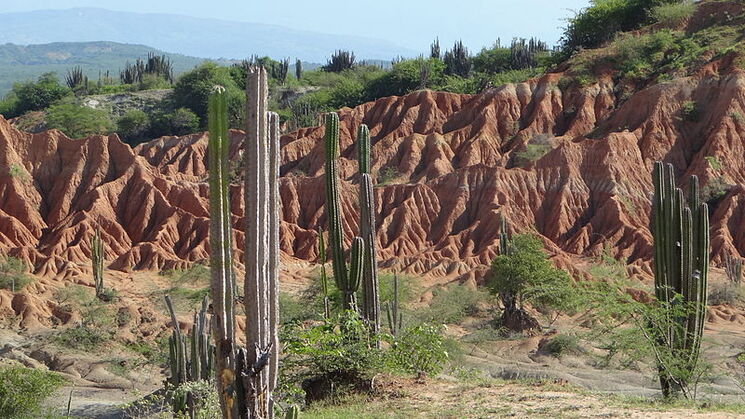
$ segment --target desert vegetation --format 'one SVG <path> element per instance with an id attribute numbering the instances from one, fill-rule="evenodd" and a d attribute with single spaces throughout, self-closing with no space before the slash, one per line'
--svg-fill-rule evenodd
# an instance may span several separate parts
<path id="1" fill-rule="evenodd" d="M 338 50 L 318 69 L 304 69 L 301 60 L 255 57 L 227 66 L 207 62 L 177 77 L 168 58 L 154 55 L 126 66 L 119 76 L 93 83 L 76 67 L 61 81 L 51 74 L 16 86 L 0 105 L 8 118 L 43 113 L 44 124 L 79 139 L 65 144 L 86 145 L 84 160 L 97 160 L 88 149 L 105 143 L 107 166 L 87 166 L 64 187 L 74 191 L 55 201 L 41 195 L 58 187 L 38 173 L 48 170 L 60 177 L 73 170 L 48 158 L 41 170 L 26 151 L 10 155 L 0 184 L 10 203 L 1 215 L 24 227 L 2 229 L 3 237 L 59 236 L 68 246 L 46 242 L 35 248 L 5 245 L 0 263 L 0 307 L 8 326 L 46 327 L 41 334 L 8 330 L 8 346 L 0 348 L 0 417 L 72 417 L 75 391 L 68 381 L 147 388 L 111 410 L 127 417 L 222 418 L 437 417 L 558 417 L 666 413 L 683 416 L 701 413 L 744 414 L 745 356 L 737 331 L 744 308 L 741 249 L 742 167 L 728 152 L 741 151 L 742 103 L 735 98 L 713 111 L 710 97 L 690 86 L 705 78 L 705 88 L 738 90 L 741 15 L 719 25 L 688 25 L 698 9 L 714 2 L 616 0 L 594 2 L 570 19 L 561 45 L 555 49 L 536 39 L 517 39 L 471 53 L 460 40 L 447 50 L 436 39 L 426 57 L 394 60 L 388 68 L 357 59 L 353 51 Z M 85 105 L 92 94 L 167 91 L 152 109 L 130 109 L 120 115 Z M 649 123 L 624 106 L 631 99 L 663 116 Z M 32 208 L 63 221 L 24 225 Z M 546 73 L 545 80 L 499 90 L 492 88 Z M 427 89 L 423 102 L 385 98 Z M 732 136 L 698 140 L 716 124 Z M 143 246 L 121 250 L 139 234 L 156 237 Z M 135 151 L 114 139 L 82 137 L 117 132 Z M 437 108 L 431 121 L 412 120 L 425 114 L 423 103 Z M 381 107 L 371 110 L 346 108 L 377 100 Z M 408 124 L 395 133 L 378 119 Z M 512 104 L 526 102 L 517 116 L 504 113 Z M 666 85 L 683 76 L 684 88 L 664 90 Z M 81 211 L 75 216 L 65 213 L 73 200 Z M 0 151 L 16 146 L 0 137 Z M 149 142 L 162 134 L 182 137 Z M 46 136 L 16 137 L 41 142 Z M 98 189 L 85 189 L 90 178 Z"/>

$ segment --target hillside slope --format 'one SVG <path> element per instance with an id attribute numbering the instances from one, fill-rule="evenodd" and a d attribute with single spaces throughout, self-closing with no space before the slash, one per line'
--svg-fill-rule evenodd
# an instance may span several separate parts
<path id="1" fill-rule="evenodd" d="M 17 82 L 35 79 L 42 74 L 49 72 L 56 72 L 61 78 L 73 67 L 80 66 L 86 75 L 93 81 L 97 80 L 100 73 L 105 74 L 108 70 L 113 78 L 118 79 L 120 70 L 124 68 L 127 62 L 134 63 L 137 58 L 144 59 L 151 53 L 158 55 L 165 55 L 171 60 L 175 74 L 190 70 L 201 63 L 206 59 L 177 54 L 167 53 L 147 46 L 98 41 L 100 42 L 59 42 L 47 44 L 27 45 L 5 44 L 0 46 L 0 95 L 4 94 Z"/>
<path id="2" fill-rule="evenodd" d="M 50 10 L 0 14 L 3 29 L 0 33 L 0 43 L 35 44 L 63 41 L 67 42 L 104 41 L 149 45 L 159 49 L 194 56 L 213 58 L 243 59 L 255 54 L 262 56 L 298 58 L 312 62 L 324 62 L 331 53 L 340 48 L 354 51 L 359 58 L 391 60 L 395 56 L 412 56 L 419 53 L 383 40 L 343 35 L 336 35 L 297 30 L 273 25 L 191 17 L 174 14 L 137 13 L 116 11 L 94 8 L 74 8 L 76 9 Z"/>

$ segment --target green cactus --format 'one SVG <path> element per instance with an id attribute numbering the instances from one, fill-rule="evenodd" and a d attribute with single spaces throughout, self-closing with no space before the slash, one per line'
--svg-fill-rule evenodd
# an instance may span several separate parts
<path id="1" fill-rule="evenodd" d="M 91 251 L 92 257 L 91 257 L 96 296 L 100 299 L 105 299 L 106 295 L 104 285 L 103 275 L 104 265 L 104 252 L 103 245 L 100 234 L 100 229 L 96 228 L 91 244 Z"/>
<path id="2" fill-rule="evenodd" d="M 364 241 L 363 292 L 363 300 L 362 313 L 374 336 L 380 332 L 380 308 L 375 239 L 375 211 L 373 183 L 370 173 L 371 158 L 370 153 L 371 148 L 369 131 L 367 125 L 361 124 L 358 130 L 357 144 L 359 171 L 360 176 L 359 195 L 360 218 L 359 225 L 359 233 Z M 378 347 L 380 342 L 375 342 Z"/>
<path id="3" fill-rule="evenodd" d="M 317 233 L 318 235 L 318 245 L 319 247 L 318 262 L 321 266 L 320 271 L 320 279 L 323 296 L 324 310 L 324 319 L 330 319 L 330 303 L 328 285 L 328 278 L 326 268 L 326 252 L 325 243 L 322 230 L 319 228 Z"/>
<path id="4" fill-rule="evenodd" d="M 210 220 L 210 251 L 211 297 L 213 304 L 214 335 L 216 347 L 215 367 L 217 371 L 217 389 L 222 411 L 224 417 L 236 417 L 236 408 L 234 386 L 235 367 L 236 363 L 234 293 L 235 288 L 232 261 L 232 228 L 230 222 L 229 173 L 229 148 L 227 98 L 226 90 L 220 86 L 216 86 L 208 98 L 208 118 L 209 136 L 208 149 Z"/>
<path id="5" fill-rule="evenodd" d="M 353 242 L 350 268 L 349 272 L 345 262 L 343 240 L 343 228 L 339 190 L 339 181 L 340 175 L 338 171 L 339 145 L 339 122 L 338 115 L 330 112 L 326 117 L 325 147 L 326 153 L 325 175 L 326 185 L 326 201 L 325 206 L 329 230 L 329 247 L 332 257 L 332 265 L 335 283 L 343 296 L 343 309 L 348 310 L 356 310 L 356 293 L 360 285 L 364 263 L 364 240 L 360 237 L 355 237 Z"/>
<path id="6" fill-rule="evenodd" d="M 170 296 L 165 296 L 165 301 L 170 315 L 173 328 L 172 334 L 169 338 L 169 358 L 170 376 L 167 381 L 169 388 L 175 389 L 187 382 L 212 379 L 212 371 L 214 359 L 215 346 L 210 343 L 210 332 L 207 320 L 208 300 L 205 295 L 200 311 L 194 315 L 194 323 L 192 327 L 187 346 L 187 337 L 181 334 L 176 316 Z M 194 409 L 193 396 L 188 393 L 180 395 L 174 394 L 172 404 L 174 413 L 183 413 L 188 412 L 195 413 Z"/>
<path id="7" fill-rule="evenodd" d="M 399 305 L 399 281 L 397 275 L 394 274 L 394 287 L 393 302 L 386 302 L 386 309 L 389 329 L 392 336 L 397 336 L 398 332 L 402 329 L 402 314 Z"/>
<path id="8" fill-rule="evenodd" d="M 709 259 L 709 229 L 708 206 L 700 201 L 698 179 L 691 175 L 688 202 L 686 206 L 681 189 L 675 187 L 673 165 L 655 162 L 653 171 L 654 195 L 651 227 L 654 239 L 655 296 L 669 312 L 668 316 L 672 323 L 661 332 L 657 344 L 663 345 L 674 358 L 681 372 L 673 372 L 659 363 L 659 375 L 663 396 L 668 397 L 677 391 L 683 391 L 687 397 L 687 387 L 698 362 L 703 331 L 706 307 Z M 679 315 L 671 310 L 680 306 L 686 307 L 685 315 Z"/>

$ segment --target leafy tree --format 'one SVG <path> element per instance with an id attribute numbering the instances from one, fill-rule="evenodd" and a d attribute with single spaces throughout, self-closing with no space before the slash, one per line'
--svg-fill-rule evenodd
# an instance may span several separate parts
<path id="1" fill-rule="evenodd" d="M 19 116 L 29 111 L 33 111 L 45 109 L 55 102 L 71 94 L 71 90 L 65 86 L 61 85 L 57 77 L 54 73 L 46 73 L 39 77 L 37 81 L 31 81 L 24 83 L 18 83 L 14 85 L 12 91 L 6 99 L 7 102 L 4 116 L 8 118 Z"/>
<path id="2" fill-rule="evenodd" d="M 237 84 L 229 68 L 220 66 L 212 62 L 207 62 L 193 70 L 182 75 L 175 84 L 173 94 L 173 100 L 176 108 L 186 108 L 195 113 L 200 118 L 200 126 L 205 127 L 207 120 L 207 101 L 210 93 L 215 85 L 221 85 L 226 89 L 228 100 L 228 109 L 230 125 L 234 127 L 240 127 L 243 119 L 245 98 L 245 94 Z"/>
<path id="3" fill-rule="evenodd" d="M 188 109 L 184 108 L 179 108 L 172 112 L 168 113 L 162 112 L 152 115 L 149 133 L 150 137 L 155 138 L 168 135 L 177 135 L 177 136 L 190 134 L 198 131 L 200 127 L 199 117 L 195 113 Z"/>
<path id="4" fill-rule="evenodd" d="M 49 128 L 59 129 L 71 138 L 83 138 L 91 135 L 100 134 L 106 134 L 113 130 L 113 124 L 106 112 L 79 105 L 72 103 L 60 103 L 50 107 L 47 111 L 46 119 Z"/>
<path id="5" fill-rule="evenodd" d="M 541 241 L 535 236 L 528 234 L 522 234 L 514 236 L 507 252 L 496 257 L 492 264 L 492 277 L 488 284 L 490 291 L 500 296 L 504 309 L 501 319 L 502 326 L 512 330 L 521 331 L 539 328 L 538 322 L 525 311 L 525 304 L 529 303 L 541 310 L 568 309 L 571 298 L 571 279 L 567 273 L 554 267 L 544 252 Z"/>
<path id="6" fill-rule="evenodd" d="M 441 60 L 432 58 L 428 59 L 420 59 L 402 61 L 395 64 L 391 70 L 382 74 L 380 77 L 372 79 L 365 88 L 365 99 L 369 101 L 382 97 L 397 95 L 403 95 L 422 88 L 437 88 L 443 82 L 444 78 L 445 65 Z M 426 77 L 422 76 L 426 73 Z"/>
<path id="7" fill-rule="evenodd" d="M 117 122 L 117 132 L 122 138 L 126 142 L 131 145 L 136 145 L 144 140 L 150 128 L 150 120 L 146 113 L 138 109 L 133 109 L 124 114 Z"/>

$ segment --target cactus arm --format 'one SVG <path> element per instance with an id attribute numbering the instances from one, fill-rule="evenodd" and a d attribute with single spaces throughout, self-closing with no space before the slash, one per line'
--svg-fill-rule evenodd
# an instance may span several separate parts
<path id="1" fill-rule="evenodd" d="M 363 277 L 364 255 L 364 240 L 358 236 L 354 238 L 351 249 L 351 255 L 350 268 L 347 286 L 343 289 L 344 297 L 344 308 L 348 310 L 356 310 L 356 295 L 355 293 L 359 287 Z"/>
<path id="2" fill-rule="evenodd" d="M 272 348 L 268 367 L 268 398 L 269 402 L 268 411 L 274 412 L 274 405 L 273 390 L 277 387 L 278 379 L 279 352 L 280 344 L 278 336 L 279 320 L 279 311 L 278 300 L 280 256 L 279 251 L 281 215 L 280 211 L 281 199 L 279 193 L 280 156 L 280 122 L 278 113 L 271 112 L 269 118 L 269 170 L 268 175 L 269 195 L 268 199 L 269 223 L 269 264 L 267 284 L 268 288 L 269 330 L 268 343 Z M 269 416 L 273 416 L 272 412 Z"/>
<path id="3" fill-rule="evenodd" d="M 370 158 L 370 136 L 368 127 L 364 124 L 361 124 L 358 130 L 358 139 L 357 146 L 358 156 L 359 174 L 369 174 L 371 165 Z"/>
<path id="4" fill-rule="evenodd" d="M 318 232 L 318 244 L 319 248 L 318 261 L 320 265 L 320 280 L 323 294 L 324 312 L 324 318 L 327 319 L 330 317 L 330 305 L 328 287 L 328 278 L 326 270 L 326 252 L 324 239 L 322 230 L 319 227 Z"/>

